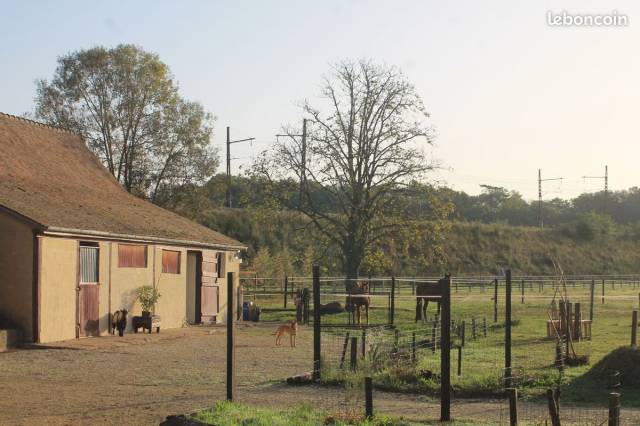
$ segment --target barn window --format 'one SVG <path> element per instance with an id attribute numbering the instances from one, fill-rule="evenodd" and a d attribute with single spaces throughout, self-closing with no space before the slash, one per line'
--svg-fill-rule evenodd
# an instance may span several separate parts
<path id="1" fill-rule="evenodd" d="M 91 246 L 81 243 L 79 256 L 80 255 L 79 261 L 80 265 L 80 284 L 97 284 L 99 281 L 99 270 L 98 266 L 99 258 L 98 254 L 99 250 L 97 246 L 91 245 Z"/>
<path id="2" fill-rule="evenodd" d="M 122 268 L 130 267 L 131 268 L 147 268 L 147 246 L 145 245 L 118 244 L 118 266 Z"/>
<path id="3" fill-rule="evenodd" d="M 162 272 L 165 273 L 176 274 L 180 274 L 180 251 L 162 250 Z"/>
<path id="4" fill-rule="evenodd" d="M 216 255 L 216 267 L 218 279 L 224 277 L 224 272 L 222 267 L 223 263 L 223 253 L 219 251 Z"/>

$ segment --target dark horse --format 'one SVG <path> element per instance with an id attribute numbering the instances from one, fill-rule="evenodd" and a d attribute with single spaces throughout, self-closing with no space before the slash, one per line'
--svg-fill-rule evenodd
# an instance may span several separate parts
<path id="1" fill-rule="evenodd" d="M 354 323 L 360 325 L 361 323 L 361 308 L 365 307 L 366 322 L 368 326 L 369 322 L 369 315 L 370 297 L 364 295 L 369 293 L 369 283 L 362 281 L 356 283 L 352 288 L 347 299 L 347 310 L 354 314 Z"/>
<path id="2" fill-rule="evenodd" d="M 111 327 L 112 326 L 111 330 L 111 334 L 115 334 L 115 330 L 118 329 L 118 334 L 121 338 L 124 334 L 124 331 L 126 327 L 127 321 L 127 315 L 128 311 L 125 309 L 117 311 L 112 315 Z"/>
<path id="3" fill-rule="evenodd" d="M 440 298 L 441 291 L 438 283 L 430 283 L 424 282 L 416 285 L 415 291 L 416 299 L 416 309 L 415 322 L 426 320 L 426 314 L 429 301 L 437 302 L 437 315 L 440 316 L 441 306 L 441 296 Z"/>

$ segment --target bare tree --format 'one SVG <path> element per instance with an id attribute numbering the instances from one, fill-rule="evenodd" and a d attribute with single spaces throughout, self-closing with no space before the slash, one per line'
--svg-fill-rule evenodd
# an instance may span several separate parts
<path id="1" fill-rule="evenodd" d="M 286 128 L 289 136 L 275 145 L 273 149 L 264 153 L 256 163 L 255 170 L 269 181 L 288 179 L 295 185 L 294 179 L 300 184 L 300 198 L 298 208 L 322 234 L 340 247 L 344 257 L 343 269 L 348 279 L 347 290 L 358 272 L 368 248 L 406 225 L 405 216 L 400 206 L 393 202 L 393 193 L 414 179 L 419 178 L 433 167 L 425 158 L 422 148 L 432 142 L 432 130 L 425 124 L 427 116 L 422 100 L 414 88 L 397 68 L 379 65 L 366 60 L 355 62 L 341 62 L 334 66 L 330 77 L 324 78 L 319 105 L 313 106 L 306 100 L 302 106 L 308 124 L 306 137 L 300 137 L 300 129 Z M 318 199 L 329 200 L 330 210 L 322 206 Z"/>

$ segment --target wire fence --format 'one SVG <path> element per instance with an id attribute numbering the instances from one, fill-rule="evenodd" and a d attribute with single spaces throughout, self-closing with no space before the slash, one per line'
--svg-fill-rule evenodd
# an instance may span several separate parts
<path id="1" fill-rule="evenodd" d="M 520 403 L 518 412 L 520 424 L 551 424 L 545 400 L 539 398 L 548 388 L 563 387 L 563 396 L 560 401 L 563 424 L 602 424 L 608 422 L 607 397 L 620 381 L 615 370 L 610 371 L 611 383 L 588 391 L 589 408 L 574 404 L 586 395 L 580 389 L 591 366 L 617 347 L 629 344 L 631 312 L 640 305 L 640 275 L 565 277 L 561 284 L 556 277 L 538 276 L 512 277 L 512 317 L 511 368 L 508 375 L 505 369 L 505 314 L 506 285 L 504 277 L 454 277 L 451 286 L 451 367 L 454 402 L 469 397 L 493 398 L 501 401 L 498 423 L 509 422 L 509 405 L 504 397 L 507 380 L 528 400 Z M 347 415 L 362 413 L 364 404 L 363 376 L 372 376 L 376 387 L 416 392 L 437 397 L 440 384 L 440 344 L 441 329 L 437 300 L 430 299 L 424 317 L 418 305 L 420 283 L 433 282 L 433 277 L 372 277 L 359 280 L 367 282 L 367 291 L 359 295 L 346 291 L 344 277 L 323 277 L 320 281 L 320 301 L 323 306 L 335 302 L 348 306 L 349 298 L 368 298 L 367 312 L 362 311 L 359 325 L 348 310 L 322 316 L 321 353 L 323 380 L 335 386 L 335 399 L 321 402 L 325 408 Z M 312 289 L 311 278 L 264 279 L 255 276 L 242 278 L 245 301 L 251 301 L 263 309 L 261 320 L 281 322 L 296 318 L 296 303 L 302 289 Z M 569 326 L 572 331 L 571 339 L 557 335 L 559 305 L 561 301 L 572 305 Z M 437 418 L 436 412 L 425 417 Z"/>

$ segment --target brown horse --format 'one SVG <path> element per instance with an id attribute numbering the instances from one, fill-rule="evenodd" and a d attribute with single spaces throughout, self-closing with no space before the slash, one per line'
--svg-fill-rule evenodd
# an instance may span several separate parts
<path id="1" fill-rule="evenodd" d="M 369 283 L 362 281 L 356 283 L 356 285 L 351 289 L 350 294 L 347 298 L 347 303 L 348 311 L 354 314 L 354 323 L 360 325 L 361 323 L 361 308 L 365 307 L 366 323 L 368 326 L 369 322 L 369 315 L 370 297 L 364 296 L 364 295 L 369 293 Z"/>
<path id="2" fill-rule="evenodd" d="M 426 314 L 429 301 L 437 302 L 437 315 L 440 316 L 441 306 L 441 299 L 440 295 L 441 293 L 439 285 L 435 283 L 428 283 L 425 282 L 417 284 L 415 289 L 416 301 L 416 309 L 415 322 L 426 320 Z"/>

